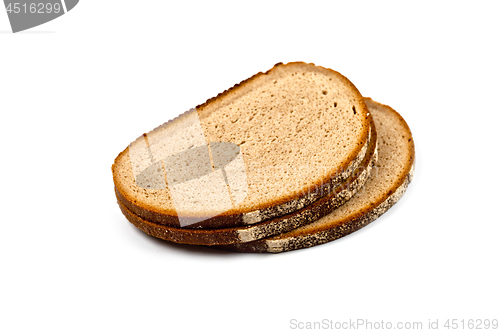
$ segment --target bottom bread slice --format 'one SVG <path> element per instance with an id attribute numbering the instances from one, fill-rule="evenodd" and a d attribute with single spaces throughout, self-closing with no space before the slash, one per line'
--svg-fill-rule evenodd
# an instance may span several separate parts
<path id="1" fill-rule="evenodd" d="M 217 247 L 226 250 L 242 252 L 267 252 L 276 253 L 311 247 L 335 240 L 362 228 L 382 215 L 402 197 L 413 177 L 415 154 L 414 144 L 411 132 L 405 120 L 394 110 L 388 106 L 380 104 L 366 97 L 365 101 L 375 122 L 378 139 L 378 161 L 364 187 L 354 195 L 352 199 L 328 215 L 310 224 L 298 228 L 286 233 L 252 242 Z"/>
<path id="2" fill-rule="evenodd" d="M 363 160 L 354 173 L 343 183 L 335 187 L 332 191 L 308 206 L 287 215 L 275 218 L 246 227 L 235 227 L 215 229 L 194 229 L 170 227 L 143 219 L 129 210 L 121 201 L 117 192 L 117 201 L 122 212 L 127 219 L 139 229 L 148 234 L 158 238 L 178 243 L 198 245 L 223 245 L 236 243 L 251 242 L 263 238 L 287 232 L 312 222 L 328 214 L 351 198 L 364 184 L 369 177 L 371 171 L 377 160 L 377 135 L 373 121 L 371 119 L 371 134 L 368 149 Z"/>

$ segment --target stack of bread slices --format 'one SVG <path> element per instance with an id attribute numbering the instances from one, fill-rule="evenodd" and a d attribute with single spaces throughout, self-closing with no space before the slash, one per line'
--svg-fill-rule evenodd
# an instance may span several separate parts
<path id="1" fill-rule="evenodd" d="M 379 217 L 400 199 L 412 179 L 415 153 L 412 135 L 404 119 L 393 109 L 362 96 L 355 86 L 338 72 L 311 64 L 297 62 L 277 65 L 265 73 L 259 73 L 191 110 L 139 137 L 117 156 L 112 167 L 116 195 L 120 209 L 129 221 L 147 234 L 176 243 L 215 246 L 226 250 L 246 252 L 281 252 L 315 246 L 337 239 L 361 228 Z"/>

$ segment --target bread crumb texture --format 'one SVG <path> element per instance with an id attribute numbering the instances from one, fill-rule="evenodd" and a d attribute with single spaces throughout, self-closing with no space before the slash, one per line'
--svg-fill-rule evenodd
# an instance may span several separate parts
<path id="1" fill-rule="evenodd" d="M 377 109 L 372 112 L 378 135 L 378 161 L 369 179 L 363 188 L 352 199 L 329 215 L 321 220 L 306 226 L 300 230 L 295 230 L 296 233 L 304 232 L 325 226 L 331 226 L 342 222 L 346 219 L 352 218 L 361 211 L 365 211 L 368 207 L 377 206 L 384 199 L 393 194 L 402 182 L 409 171 L 409 167 L 412 163 L 414 153 L 413 148 L 412 137 L 406 124 L 399 116 L 385 107 L 370 104 L 371 109 L 375 106 Z"/>
<path id="2" fill-rule="evenodd" d="M 378 139 L 378 161 L 365 184 L 351 199 L 328 215 L 309 224 L 279 235 L 247 244 L 234 244 L 224 249 L 246 252 L 281 252 L 310 247 L 328 242 L 344 236 L 363 227 L 383 214 L 399 200 L 405 192 L 413 176 L 415 153 L 413 138 L 410 129 L 402 117 L 395 111 L 389 107 L 375 102 L 370 99 L 365 99 L 374 120 Z"/>
<path id="3" fill-rule="evenodd" d="M 175 173 L 167 171 L 173 164 L 158 160 L 151 167 L 153 178 L 163 174 L 164 179 L 158 179 L 151 188 L 141 187 L 136 180 L 130 158 L 130 147 L 123 151 L 117 158 L 113 167 L 115 186 L 124 198 L 136 206 L 162 214 L 203 216 L 218 213 L 216 207 L 223 207 L 226 215 L 254 212 L 267 207 L 278 205 L 303 196 L 311 189 L 335 177 L 339 183 L 349 176 L 348 169 L 352 171 L 353 163 L 360 163 L 368 143 L 369 124 L 366 105 L 356 88 L 344 77 L 336 72 L 309 64 L 293 63 L 277 66 L 265 74 L 259 74 L 197 108 L 202 133 L 204 141 L 200 143 L 199 131 L 189 139 L 183 139 L 182 147 L 175 147 L 181 139 L 173 137 L 168 149 L 198 149 L 192 153 L 205 159 L 210 156 L 208 151 L 197 147 L 201 144 L 231 143 L 238 147 L 242 158 L 247 185 L 244 189 L 244 194 L 235 199 L 236 193 L 231 193 L 231 201 L 218 201 L 196 205 L 196 199 L 184 212 L 177 209 L 169 186 L 176 184 Z M 167 123 L 164 130 L 168 133 L 178 126 L 176 121 Z M 145 135 L 144 142 L 148 145 L 162 141 Z M 201 163 L 200 168 L 213 168 L 213 160 L 211 164 Z M 226 190 L 222 187 L 216 191 Z M 225 176 L 220 174 L 218 179 Z"/>

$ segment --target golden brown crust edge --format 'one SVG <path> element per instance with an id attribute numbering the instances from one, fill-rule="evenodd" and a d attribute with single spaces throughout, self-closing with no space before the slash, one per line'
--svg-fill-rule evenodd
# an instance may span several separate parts
<path id="1" fill-rule="evenodd" d="M 267 219 L 280 216 L 277 211 L 282 210 L 284 214 L 292 213 L 294 205 L 299 208 L 311 203 L 318 198 L 310 198 L 311 202 L 303 202 L 306 195 L 289 194 L 279 200 L 263 203 L 252 211 L 244 211 L 235 213 L 232 209 L 215 217 L 187 226 L 187 228 L 216 228 L 242 226 L 261 222 Z M 143 203 L 137 204 L 136 199 L 130 196 L 117 179 L 115 168 L 119 159 L 124 158 L 128 151 L 128 147 L 118 155 L 112 167 L 113 178 L 117 194 L 124 205 L 132 212 L 145 219 L 161 224 L 174 227 L 179 227 L 179 221 L 175 211 L 165 213 L 160 211 L 157 207 Z M 264 73 L 260 72 L 228 89 L 196 107 L 201 118 L 203 114 L 204 109 L 212 103 L 219 102 L 233 93 L 248 86 L 257 78 L 271 73 L 280 67 L 299 66 L 311 70 L 322 72 L 328 75 L 335 75 L 356 92 L 359 98 L 356 102 L 361 105 L 363 114 L 368 115 L 368 109 L 358 89 L 344 76 L 336 71 L 309 63 L 297 62 L 291 62 L 286 64 L 278 63 Z M 363 127 L 363 140 L 334 174 L 320 181 L 310 184 L 309 188 L 296 192 L 300 193 L 309 193 L 311 188 L 320 188 L 326 185 L 342 183 L 356 169 L 364 158 L 368 145 L 370 126 Z M 286 206 L 291 208 L 285 210 L 279 206 Z M 180 118 L 182 114 L 172 120 Z"/>

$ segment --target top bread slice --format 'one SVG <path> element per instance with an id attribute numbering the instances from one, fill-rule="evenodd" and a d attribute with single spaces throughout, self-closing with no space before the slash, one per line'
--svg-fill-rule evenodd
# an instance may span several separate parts
<path id="1" fill-rule="evenodd" d="M 415 150 L 412 134 L 405 120 L 393 109 L 367 98 L 366 102 L 374 120 L 378 138 L 378 160 L 368 180 L 364 185 L 349 201 L 321 219 L 286 233 L 252 242 L 220 246 L 221 249 L 243 252 L 267 252 L 276 253 L 305 248 L 329 242 L 349 234 L 365 226 L 379 217 L 397 202 L 402 197 L 413 177 L 415 157 Z"/>
<path id="2" fill-rule="evenodd" d="M 140 137 L 118 155 L 112 168 L 117 195 L 131 212 L 149 221 L 173 227 L 200 228 L 221 228 L 248 225 L 293 212 L 308 205 L 349 177 L 363 159 L 368 146 L 370 128 L 367 107 L 360 93 L 350 81 L 335 71 L 310 64 L 300 63 L 276 64 L 267 73 L 259 73 L 192 110 Z"/>

